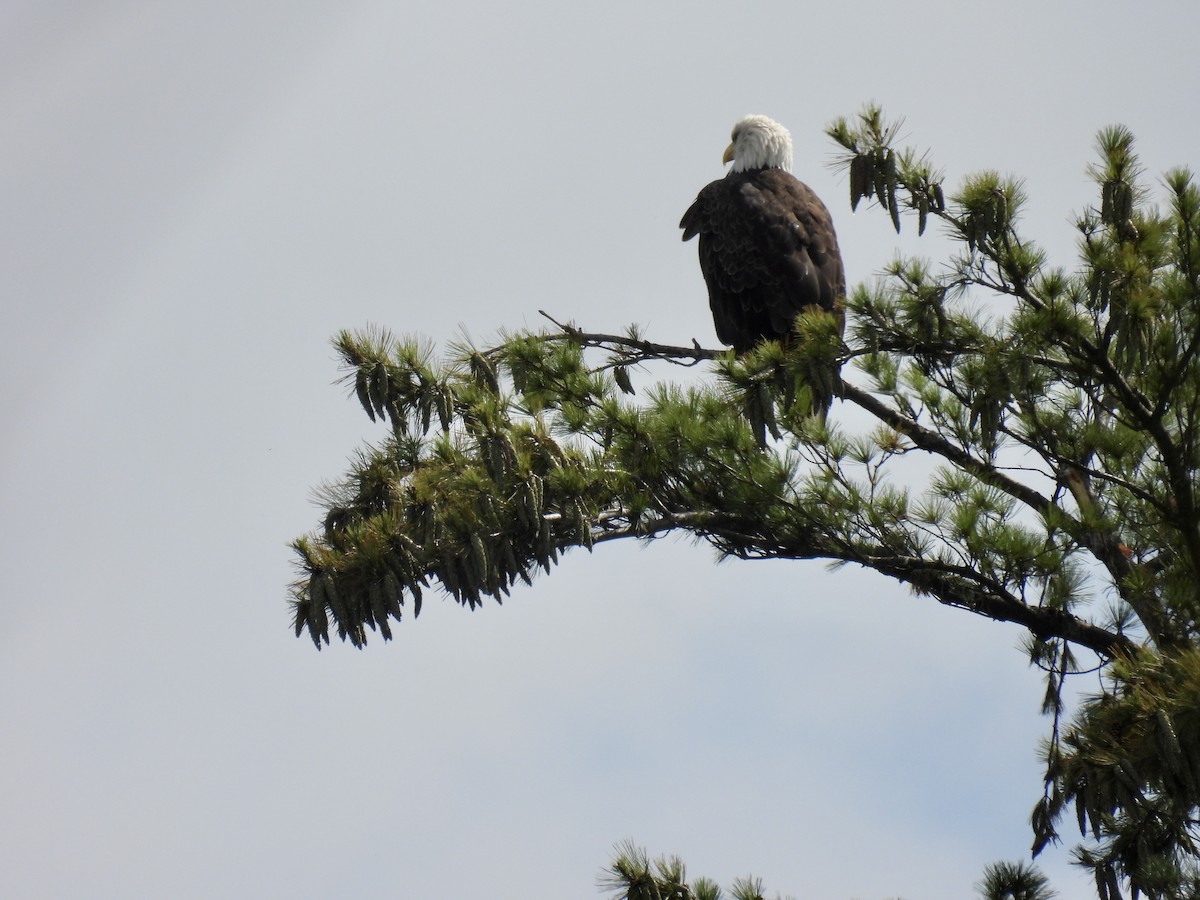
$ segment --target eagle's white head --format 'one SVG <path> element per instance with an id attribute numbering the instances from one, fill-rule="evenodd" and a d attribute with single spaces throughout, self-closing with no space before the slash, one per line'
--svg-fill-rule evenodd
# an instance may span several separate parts
<path id="1" fill-rule="evenodd" d="M 767 116 L 759 115 L 749 115 L 738 121 L 732 130 L 732 140 L 723 157 L 723 162 L 732 162 L 732 173 L 761 168 L 781 168 L 789 171 L 792 165 L 792 140 L 787 129 Z"/>

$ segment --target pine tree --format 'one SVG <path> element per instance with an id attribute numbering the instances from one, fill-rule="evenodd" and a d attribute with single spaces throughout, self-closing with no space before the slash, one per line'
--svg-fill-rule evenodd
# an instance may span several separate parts
<path id="1" fill-rule="evenodd" d="M 1193 896 L 1200 771 L 1200 193 L 1187 169 L 1170 170 L 1155 191 L 1144 181 L 1128 130 L 1108 127 L 1098 136 L 1097 203 L 1077 216 L 1080 258 L 1073 268 L 1055 266 L 1018 225 L 1024 194 L 1019 182 L 988 171 L 971 176 L 949 195 L 927 155 L 895 145 L 897 126 L 872 107 L 829 128 L 849 177 L 851 205 L 873 203 L 896 224 L 938 222 L 957 248 L 946 260 L 898 259 L 847 298 L 845 340 L 826 316 L 800 316 L 793 348 L 766 343 L 747 355 L 651 342 L 636 329 L 608 335 L 551 319 L 547 331 L 504 334 L 491 347 L 451 346 L 445 354 L 379 330 L 340 334 L 334 342 L 365 414 L 391 426 L 386 443 L 363 450 L 345 478 L 326 489 L 323 529 L 294 543 L 302 573 L 293 587 L 294 627 L 320 647 L 332 633 L 361 647 L 376 629 L 386 640 L 405 609 L 417 617 L 425 590 L 436 587 L 471 609 L 552 567 L 566 550 L 685 531 L 736 559 L 818 559 L 867 565 L 941 604 L 1024 627 L 1030 659 L 1046 671 L 1046 788 L 1032 815 L 1035 853 L 1056 840 L 1064 818 L 1082 833 L 1076 861 L 1094 871 L 1100 900 L 1118 900 L 1126 889 L 1156 897 Z M 858 433 L 809 413 L 812 397 L 828 391 L 874 423 Z M 1106 687 L 1071 711 L 1064 707 L 1063 681 L 1095 658 Z M 667 364 L 707 368 L 711 377 L 681 385 L 646 374 Z"/>

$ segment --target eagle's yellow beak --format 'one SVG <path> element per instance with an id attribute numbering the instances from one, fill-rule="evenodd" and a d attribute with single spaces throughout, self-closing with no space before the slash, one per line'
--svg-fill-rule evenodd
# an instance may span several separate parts
<path id="1" fill-rule="evenodd" d="M 724 152 L 722 159 L 723 164 L 728 164 L 734 159 L 734 148 L 732 142 Z"/>

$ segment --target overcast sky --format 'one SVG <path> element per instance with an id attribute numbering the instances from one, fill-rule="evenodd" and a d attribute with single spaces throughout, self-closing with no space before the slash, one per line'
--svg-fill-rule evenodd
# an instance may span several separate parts
<path id="1" fill-rule="evenodd" d="M 290 633 L 286 588 L 294 573 L 287 541 L 319 524 L 312 488 L 340 475 L 356 447 L 381 435 L 342 388 L 328 339 L 338 330 L 373 323 L 438 341 L 540 323 L 538 309 L 609 332 L 640 321 L 654 340 L 716 344 L 692 244 L 680 244 L 677 220 L 703 184 L 722 174 L 721 155 L 738 116 L 766 112 L 793 130 L 797 171 L 831 206 L 852 284 L 871 278 L 900 247 L 936 256 L 943 243 L 897 238 L 877 211 L 851 213 L 823 126 L 875 98 L 946 168 L 950 181 L 985 167 L 1023 176 L 1031 199 L 1024 227 L 1067 266 L 1074 262 L 1070 216 L 1093 197 L 1085 174 L 1098 128 L 1117 121 L 1133 127 L 1149 173 L 1198 160 L 1195 45 L 1200 8 L 1190 3 L 1038 2 L 549 3 L 55 2 L 7 0 L 0 8 L 0 256 L 4 392 L 0 393 L 0 574 L 0 893 L 12 898 L 253 897 L 589 898 L 613 844 L 628 837 L 723 882 L 752 871 L 772 890 L 811 900 L 956 900 L 970 895 L 985 862 L 1028 854 L 1028 813 L 1039 796 L 1040 680 L 1017 649 L 1020 631 L 942 608 L 870 573 L 809 563 L 716 563 L 709 548 L 671 540 L 570 554 L 550 577 L 474 614 L 436 599 L 389 644 L 316 650 Z M 1042 860 L 1066 900 L 1092 893 L 1060 849 Z"/>

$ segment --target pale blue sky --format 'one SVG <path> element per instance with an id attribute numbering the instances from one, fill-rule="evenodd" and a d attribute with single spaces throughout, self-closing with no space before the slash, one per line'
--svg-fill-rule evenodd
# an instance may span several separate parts
<path id="1" fill-rule="evenodd" d="M 1194 42 L 1200 15 L 1193 3 L 711 3 L 382 3 L 6 3 L 0 7 L 0 272 L 2 276 L 0 486 L 4 628 L 0 635 L 0 879 L 5 897 L 589 897 L 614 842 L 629 837 L 722 881 L 753 871 L 773 890 L 815 900 L 959 900 L 990 861 L 1027 852 L 1029 811 L 1039 794 L 1040 681 L 1016 649 L 1019 631 L 938 607 L 870 574 L 807 563 L 714 563 L 711 551 L 677 540 L 579 553 L 501 607 L 470 613 L 436 599 L 390 643 L 317 652 L 288 629 L 289 540 L 319 522 L 309 492 L 378 432 L 339 386 L 329 336 L 371 322 L 438 341 L 538 323 L 538 308 L 610 332 L 636 320 L 662 341 L 715 343 L 693 245 L 680 243 L 676 222 L 701 186 L 718 175 L 731 123 L 746 112 L 768 113 L 793 130 L 797 171 L 832 207 L 852 283 L 872 277 L 900 247 L 936 255 L 940 240 L 897 239 L 884 216 L 850 210 L 823 126 L 875 98 L 957 179 L 974 168 L 1020 174 L 1031 196 L 1026 231 L 1070 266 L 1070 214 L 1092 198 L 1084 170 L 1097 128 L 1118 121 L 1133 127 L 1150 173 L 1197 160 Z M 1066 900 L 1092 893 L 1059 850 L 1042 861 Z"/>

